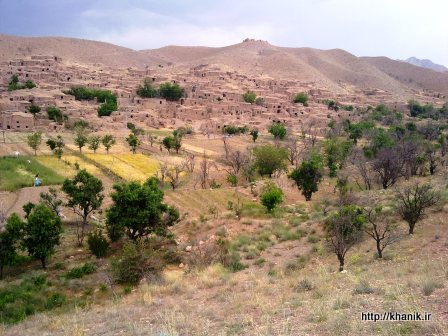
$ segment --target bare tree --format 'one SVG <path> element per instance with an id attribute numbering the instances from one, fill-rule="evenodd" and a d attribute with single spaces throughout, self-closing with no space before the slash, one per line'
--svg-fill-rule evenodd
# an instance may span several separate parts
<path id="1" fill-rule="evenodd" d="M 440 201 L 440 194 L 432 189 L 434 188 L 429 184 L 421 185 L 417 183 L 412 186 L 397 192 L 396 196 L 398 200 L 397 210 L 403 220 L 407 222 L 409 226 L 409 234 L 413 234 L 417 222 L 423 218 L 426 209 L 436 204 Z"/>
<path id="2" fill-rule="evenodd" d="M 192 173 L 194 172 L 195 164 L 195 155 L 194 153 L 186 152 L 186 156 L 183 163 L 184 169 L 189 172 Z"/>
<path id="3" fill-rule="evenodd" d="M 364 154 L 362 150 L 358 148 L 354 148 L 349 158 L 350 163 L 355 167 L 358 173 L 362 180 L 363 185 L 361 185 L 355 176 L 355 181 L 358 186 L 362 189 L 371 190 L 373 186 L 373 179 L 371 166 Z"/>
<path id="4" fill-rule="evenodd" d="M 436 148 L 432 143 L 428 143 L 426 147 L 425 152 L 425 156 L 426 160 L 428 163 L 428 167 L 430 175 L 434 175 L 435 172 L 439 163 L 439 158 L 437 155 Z"/>
<path id="5" fill-rule="evenodd" d="M 153 147 L 154 142 L 157 140 L 157 136 L 155 136 L 149 132 L 146 132 L 146 138 L 148 142 L 149 142 L 151 147 Z"/>
<path id="6" fill-rule="evenodd" d="M 198 180 L 200 182 L 201 186 L 202 189 L 206 189 L 208 181 L 210 176 L 210 172 L 213 167 L 217 168 L 216 167 L 215 163 L 209 160 L 206 155 L 205 151 L 204 151 L 202 159 L 199 165 Z"/>
<path id="7" fill-rule="evenodd" d="M 418 142 L 409 140 L 404 142 L 399 148 L 400 152 L 399 154 L 405 164 L 405 168 L 404 172 L 407 178 L 417 175 L 422 165 L 421 157 L 423 156 L 423 148 Z"/>
<path id="8" fill-rule="evenodd" d="M 364 207 L 363 212 L 368 223 L 364 227 L 364 231 L 373 239 L 375 240 L 378 257 L 381 258 L 383 257 L 383 251 L 386 247 L 391 245 L 399 241 L 402 236 L 399 231 L 397 223 L 388 218 L 385 213 L 382 207 L 378 206 L 379 207 Z"/>
<path id="9" fill-rule="evenodd" d="M 230 150 L 228 142 L 229 137 L 226 135 L 225 134 L 222 138 L 225 152 L 225 159 L 228 160 L 229 150 Z"/>
<path id="10" fill-rule="evenodd" d="M 165 161 L 160 163 L 159 164 L 159 171 L 157 172 L 157 176 L 160 182 L 160 186 L 163 187 L 165 183 L 166 178 L 169 171 L 169 167 L 167 161 Z"/>
<path id="11" fill-rule="evenodd" d="M 287 149 L 288 153 L 288 160 L 290 164 L 296 167 L 298 167 L 299 157 L 301 151 L 299 145 L 299 140 L 298 138 L 294 136 L 289 136 L 291 137 L 288 137 L 285 143 L 285 148 Z"/>
<path id="12" fill-rule="evenodd" d="M 238 175 L 243 168 L 250 162 L 250 156 L 248 152 L 243 152 L 239 150 L 232 151 L 229 147 L 225 158 L 224 159 L 225 163 L 230 167 L 228 169 L 224 167 L 224 171 L 225 169 L 229 175 L 230 174 Z"/>
<path id="13" fill-rule="evenodd" d="M 180 174 L 184 171 L 183 169 L 183 165 L 174 165 L 172 169 L 170 169 L 167 171 L 166 176 L 172 188 L 172 190 L 174 190 L 178 188 L 180 184 Z"/>
<path id="14" fill-rule="evenodd" d="M 300 133 L 301 131 L 301 138 L 303 139 L 303 143 L 312 147 L 314 147 L 317 142 L 319 134 L 319 129 L 317 126 L 316 122 L 313 120 L 303 124 L 302 123 Z"/>
<path id="15" fill-rule="evenodd" d="M 391 186 L 395 184 L 399 177 L 403 175 L 403 170 L 405 162 L 396 149 L 392 148 L 383 148 L 378 151 L 376 158 L 373 163 L 373 170 L 377 175 L 378 179 L 384 190 Z"/>

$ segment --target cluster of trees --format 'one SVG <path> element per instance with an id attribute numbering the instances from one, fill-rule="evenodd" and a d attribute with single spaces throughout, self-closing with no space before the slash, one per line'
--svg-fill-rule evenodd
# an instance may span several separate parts
<path id="1" fill-rule="evenodd" d="M 73 88 L 69 90 L 63 92 L 74 96 L 76 100 L 92 100 L 97 99 L 97 101 L 101 103 L 97 110 L 99 117 L 108 116 L 114 111 L 118 110 L 118 102 L 116 94 L 111 92 L 110 90 L 96 89 L 87 88 L 82 86 L 71 87 Z"/>
<path id="2" fill-rule="evenodd" d="M 326 220 L 324 224 L 327 240 L 331 249 L 336 255 L 339 262 L 339 269 L 341 272 L 344 268 L 346 254 L 352 247 L 363 240 L 366 235 L 374 240 L 378 258 L 383 258 L 383 253 L 384 249 L 400 240 L 404 236 L 395 220 L 393 210 L 403 220 L 407 223 L 409 228 L 408 233 L 412 236 L 416 225 L 423 217 L 426 210 L 440 201 L 440 195 L 431 185 L 427 184 L 422 185 L 417 183 L 396 192 L 396 202 L 389 210 L 380 204 L 373 206 L 367 206 L 363 207 L 352 203 L 347 204 L 343 203 L 339 204 L 339 209 L 329 216 Z M 371 200 L 367 203 L 372 203 Z"/>
<path id="3" fill-rule="evenodd" d="M 48 193 L 42 193 L 39 204 L 28 203 L 24 206 L 25 216 L 23 221 L 15 212 L 6 221 L 5 229 L 0 232 L 0 279 L 3 275 L 4 267 L 13 265 L 20 250 L 27 252 L 31 257 L 41 262 L 43 268 L 46 268 L 49 257 L 54 254 L 56 246 L 60 244 L 62 230 L 61 209 L 63 205 L 71 209 L 80 219 L 77 223 L 77 245 L 82 247 L 85 236 L 88 236 L 88 243 L 92 253 L 100 257 L 104 256 L 109 245 L 101 230 L 94 230 L 88 235 L 90 215 L 101 206 L 104 198 L 102 181 L 82 169 L 73 179 L 66 179 L 61 188 L 65 195 L 66 203 L 62 201 L 57 191 L 51 188 Z M 106 231 L 111 242 L 116 242 L 126 235 L 129 240 L 135 242 L 139 239 L 154 235 L 167 237 L 171 235 L 169 229 L 179 218 L 179 212 L 174 208 L 162 202 L 164 195 L 159 186 L 159 181 L 155 178 L 151 178 L 142 184 L 135 182 L 123 183 L 114 185 L 111 195 L 113 202 L 106 212 Z"/>
<path id="4" fill-rule="evenodd" d="M 23 89 L 31 89 L 36 87 L 36 85 L 32 80 L 28 80 L 24 83 L 23 84 L 19 82 L 19 79 L 17 74 L 13 74 L 11 78 L 9 83 L 8 84 L 8 91 L 20 90 Z"/>
<path id="5" fill-rule="evenodd" d="M 137 95 L 144 98 L 151 98 L 160 97 L 165 99 L 168 101 L 177 101 L 181 98 L 185 96 L 185 91 L 182 87 L 175 83 L 168 82 L 160 84 L 159 88 L 157 89 L 153 87 L 150 79 L 146 78 L 142 85 L 138 86 L 137 91 Z"/>
<path id="6" fill-rule="evenodd" d="M 246 134 L 249 130 L 250 129 L 246 126 L 245 126 L 226 125 L 222 128 L 222 132 L 225 134 L 232 135 Z"/>
<path id="7" fill-rule="evenodd" d="M 414 100 L 408 100 L 408 108 L 411 116 L 414 117 L 425 118 L 429 118 L 437 120 L 442 119 L 446 119 L 448 116 L 448 102 L 443 107 L 439 108 L 435 108 L 432 104 L 421 105 L 418 101 Z"/>

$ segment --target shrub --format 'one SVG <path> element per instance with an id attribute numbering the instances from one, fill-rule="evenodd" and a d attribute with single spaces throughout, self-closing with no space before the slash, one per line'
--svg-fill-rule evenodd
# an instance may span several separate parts
<path id="1" fill-rule="evenodd" d="M 238 184 L 238 180 L 237 176 L 233 174 L 229 174 L 227 177 L 227 181 L 230 185 L 234 187 Z"/>
<path id="2" fill-rule="evenodd" d="M 255 159 L 254 166 L 260 175 L 269 175 L 270 178 L 275 171 L 286 170 L 286 160 L 288 155 L 286 149 L 280 148 L 270 145 L 266 145 L 260 146 L 254 148 L 253 152 Z"/>
<path id="3" fill-rule="evenodd" d="M 65 277 L 68 279 L 77 279 L 81 278 L 85 275 L 87 275 L 93 273 L 96 269 L 96 268 L 93 264 L 89 263 L 85 263 L 84 265 L 79 267 L 75 267 L 66 272 Z"/>
<path id="4" fill-rule="evenodd" d="M 279 139 L 282 140 L 286 137 L 287 131 L 286 127 L 281 123 L 278 123 L 274 122 L 270 127 L 268 131 L 273 135 L 275 139 Z"/>
<path id="5" fill-rule="evenodd" d="M 370 294 L 374 293 L 374 290 L 370 285 L 368 281 L 363 279 L 364 280 L 359 281 L 357 285 L 355 286 L 354 293 L 357 294 Z"/>
<path id="6" fill-rule="evenodd" d="M 431 295 L 434 291 L 435 289 L 443 287 L 442 286 L 442 285 L 432 280 L 425 280 L 422 285 L 422 289 L 423 295 L 427 296 Z"/>
<path id="7" fill-rule="evenodd" d="M 307 106 L 308 99 L 308 95 L 304 92 L 300 92 L 294 96 L 293 101 L 295 103 L 301 103 L 305 106 Z"/>
<path id="8" fill-rule="evenodd" d="M 268 181 L 262 189 L 261 191 L 260 198 L 261 202 L 266 208 L 268 212 L 272 212 L 283 200 L 283 191 L 276 185 L 272 181 Z"/>
<path id="9" fill-rule="evenodd" d="M 251 91 L 248 91 L 241 96 L 243 96 L 243 100 L 248 103 L 253 104 L 256 102 L 257 97 L 255 93 Z"/>
<path id="10" fill-rule="evenodd" d="M 137 95 L 139 95 L 141 97 L 147 98 L 151 98 L 156 97 L 157 93 L 157 91 L 154 87 L 153 89 L 151 82 L 149 78 L 145 78 L 142 86 L 141 84 L 137 89 Z"/>
<path id="11" fill-rule="evenodd" d="M 103 231 L 98 230 L 88 235 L 88 239 L 87 241 L 89 249 L 93 255 L 94 255 L 98 258 L 101 258 L 106 256 L 109 245 L 109 243 L 104 236 L 102 232 Z"/>
<path id="12" fill-rule="evenodd" d="M 62 122 L 63 117 L 62 113 L 59 108 L 58 108 L 54 106 L 49 106 L 47 109 L 47 114 L 49 119 L 54 121 L 57 122 Z"/>
<path id="13" fill-rule="evenodd" d="M 311 291 L 314 287 L 312 281 L 308 279 L 304 279 L 300 281 L 299 282 L 295 287 L 295 291 L 300 292 L 307 291 Z"/>
<path id="14" fill-rule="evenodd" d="M 50 310 L 61 306 L 65 303 L 66 299 L 66 297 L 62 294 L 58 293 L 54 293 L 49 297 L 47 299 L 46 305 L 46 309 Z"/>

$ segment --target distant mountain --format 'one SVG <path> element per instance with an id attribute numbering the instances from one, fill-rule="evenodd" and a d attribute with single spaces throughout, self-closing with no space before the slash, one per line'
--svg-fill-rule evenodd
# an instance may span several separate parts
<path id="1" fill-rule="evenodd" d="M 406 58 L 405 62 L 418 66 L 425 68 L 431 69 L 438 72 L 448 72 L 448 68 L 442 65 L 434 63 L 431 60 L 427 59 L 419 59 L 415 57 L 411 57 L 407 59 Z"/>

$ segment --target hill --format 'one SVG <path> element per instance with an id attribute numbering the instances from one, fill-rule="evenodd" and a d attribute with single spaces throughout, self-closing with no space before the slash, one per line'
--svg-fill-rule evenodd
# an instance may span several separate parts
<path id="1" fill-rule="evenodd" d="M 435 63 L 428 59 L 419 59 L 415 57 L 411 57 L 407 59 L 406 58 L 405 62 L 418 66 L 425 68 L 431 69 L 435 71 L 442 72 L 448 72 L 448 68 L 442 65 L 438 64 Z"/>
<path id="2" fill-rule="evenodd" d="M 416 89 L 422 89 L 436 91 L 446 94 L 448 89 L 448 74 L 442 73 L 410 64 L 405 62 L 395 61 L 385 57 L 362 57 L 363 60 L 369 63 L 392 78 L 406 86 Z"/>
<path id="3" fill-rule="evenodd" d="M 16 58 L 39 54 L 59 56 L 70 62 L 85 63 L 100 63 L 113 67 L 132 67 L 143 68 L 147 66 L 154 67 L 161 64 L 183 69 L 204 64 L 218 66 L 222 69 L 277 79 L 288 79 L 321 84 L 336 93 L 351 91 L 358 89 L 374 88 L 390 92 L 396 97 L 405 97 L 409 95 L 409 89 L 428 90 L 448 94 L 448 73 L 442 73 L 384 57 L 357 57 L 341 49 L 323 50 L 308 48 L 290 48 L 274 46 L 265 41 L 247 39 L 241 43 L 229 46 L 215 48 L 207 47 L 169 46 L 157 49 L 137 51 L 107 43 L 72 38 L 52 37 L 21 37 L 0 35 L 0 62 Z"/>
<path id="4" fill-rule="evenodd" d="M 60 56 L 65 61 L 85 64 L 98 63 L 113 67 L 142 67 L 157 64 L 159 60 L 143 55 L 137 51 L 107 43 L 95 41 L 74 38 L 56 37 L 20 37 L 0 34 L 0 61 L 8 61 L 12 59 L 36 55 L 41 55 Z"/>

